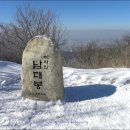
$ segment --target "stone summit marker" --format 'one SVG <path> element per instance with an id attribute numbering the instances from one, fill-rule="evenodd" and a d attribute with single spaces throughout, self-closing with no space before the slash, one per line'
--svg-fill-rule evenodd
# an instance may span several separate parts
<path id="1" fill-rule="evenodd" d="M 23 53 L 22 62 L 22 77 L 21 75 L 22 83 L 22 96 L 26 98 L 29 98 L 35 100 L 41 100 L 45 101 L 63 99 L 64 95 L 63 75 L 62 68 L 61 59 L 60 55 L 59 50 L 53 43 L 50 39 L 44 36 L 37 36 L 35 37 L 29 41 Z"/>

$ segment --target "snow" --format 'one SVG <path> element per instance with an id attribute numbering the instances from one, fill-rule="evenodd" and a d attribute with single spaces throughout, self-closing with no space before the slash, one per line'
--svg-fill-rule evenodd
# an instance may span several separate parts
<path id="1" fill-rule="evenodd" d="M 55 101 L 57 102 L 51 101 L 47 102 L 43 101 L 35 101 L 21 97 L 21 77 L 20 79 L 21 71 L 21 65 L 15 63 L 4 61 L 0 61 L 0 129 L 37 129 L 41 128 L 48 129 L 130 129 L 130 68 L 112 68 L 90 69 L 81 69 L 69 68 L 65 67 L 63 68 L 64 80 L 65 92 L 64 101 Z"/>
<path id="2" fill-rule="evenodd" d="M 37 35 L 39 36 L 35 36 L 35 38 L 41 38 L 45 40 L 51 41 L 51 38 L 46 36 L 47 35 Z"/>

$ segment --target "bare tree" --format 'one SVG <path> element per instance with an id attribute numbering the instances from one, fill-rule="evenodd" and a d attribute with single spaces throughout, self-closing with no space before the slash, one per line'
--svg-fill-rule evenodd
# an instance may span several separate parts
<path id="1" fill-rule="evenodd" d="M 37 10 L 30 5 L 31 4 L 27 4 L 22 7 L 17 8 L 14 22 L 9 24 L 5 24 L 1 23 L 0 26 L 0 44 L 6 45 L 10 48 L 11 47 L 16 48 L 16 50 L 20 53 L 19 57 L 20 63 L 21 61 L 22 53 L 28 41 L 32 38 L 37 35 L 45 35 L 51 38 L 54 43 L 57 47 L 66 43 L 65 34 L 66 30 L 62 28 L 58 21 L 58 20 L 54 13 L 50 11 L 46 11 L 46 12 L 42 9 Z M 13 51 L 15 50 L 12 50 L 12 53 L 17 53 Z M 18 54 L 14 54 L 16 55 Z"/>
<path id="2" fill-rule="evenodd" d="M 126 44 L 130 45 L 130 35 L 124 35 L 123 37 L 123 41 L 127 43 Z"/>

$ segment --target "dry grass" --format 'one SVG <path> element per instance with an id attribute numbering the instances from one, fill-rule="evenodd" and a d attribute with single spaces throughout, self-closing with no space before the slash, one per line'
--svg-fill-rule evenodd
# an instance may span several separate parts
<path id="1" fill-rule="evenodd" d="M 91 42 L 83 45 L 79 45 L 72 48 L 72 52 L 74 56 L 74 58 L 70 60 L 66 59 L 65 58 L 64 64 L 65 62 L 65 66 L 67 66 L 79 68 L 95 68 L 112 67 L 130 67 L 130 46 L 129 42 L 123 39 L 122 40 L 116 41 L 112 44 L 110 44 L 104 48 L 102 48 L 99 46 L 98 46 L 96 42 Z"/>

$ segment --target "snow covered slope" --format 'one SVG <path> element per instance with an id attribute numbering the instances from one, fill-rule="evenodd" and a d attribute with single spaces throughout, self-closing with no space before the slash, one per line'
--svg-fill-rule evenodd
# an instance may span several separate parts
<path id="1" fill-rule="evenodd" d="M 63 102 L 59 101 L 55 102 L 51 101 L 50 102 L 40 101 L 36 101 L 25 99 L 21 97 L 21 82 L 20 75 L 21 65 L 9 62 L 0 61 L 0 129 L 30 129 L 30 128 L 34 129 L 42 128 L 46 129 L 48 128 L 52 129 L 56 128 L 63 129 L 84 129 L 82 128 L 89 129 L 130 129 L 130 69 L 124 68 L 115 68 L 117 69 L 112 68 L 92 69 L 86 69 L 63 68 L 64 76 L 65 94 Z"/>

